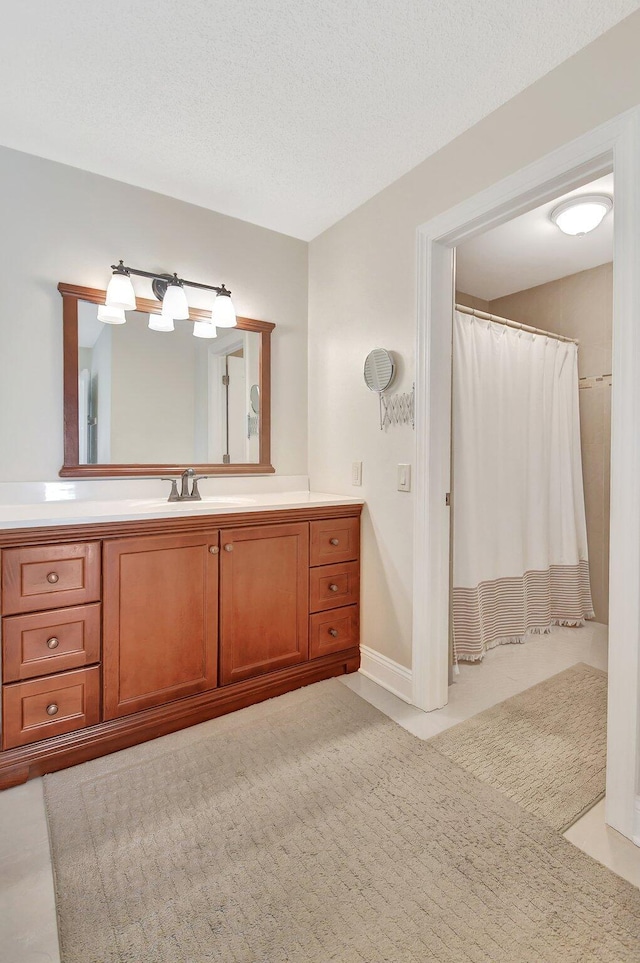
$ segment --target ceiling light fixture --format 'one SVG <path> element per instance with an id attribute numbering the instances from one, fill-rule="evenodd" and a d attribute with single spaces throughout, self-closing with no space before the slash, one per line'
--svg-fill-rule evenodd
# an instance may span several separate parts
<path id="1" fill-rule="evenodd" d="M 596 194 L 585 194 L 576 196 L 565 201 L 551 211 L 550 218 L 563 233 L 573 236 L 582 236 L 598 227 L 606 215 L 613 208 L 613 202 L 611 196 Z"/>
<path id="2" fill-rule="evenodd" d="M 186 280 L 174 275 L 149 272 L 126 266 L 121 259 L 118 265 L 112 265 L 113 273 L 106 291 L 106 304 L 98 307 L 98 318 L 105 323 L 122 324 L 126 322 L 125 311 L 136 309 L 136 298 L 130 275 L 151 278 L 153 294 L 162 302 L 161 314 L 150 313 L 148 326 L 152 330 L 166 332 L 175 331 L 174 320 L 189 320 L 189 307 L 184 287 L 192 287 L 216 292 L 211 321 L 206 319 L 195 321 L 193 335 L 202 338 L 213 338 L 217 336 L 216 327 L 232 328 L 238 325 L 230 291 L 224 285 L 216 286 Z"/>

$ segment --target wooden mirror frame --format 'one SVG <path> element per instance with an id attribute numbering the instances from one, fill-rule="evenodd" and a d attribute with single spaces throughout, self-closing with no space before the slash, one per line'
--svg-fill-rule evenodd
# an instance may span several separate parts
<path id="1" fill-rule="evenodd" d="M 270 335 L 276 324 L 242 317 L 237 318 L 237 329 L 258 332 L 261 336 L 259 368 L 261 400 L 259 417 L 259 463 L 218 464 L 79 464 L 78 385 L 78 301 L 87 301 L 99 305 L 105 303 L 106 291 L 60 282 L 58 288 L 63 300 L 63 383 L 64 405 L 64 463 L 58 474 L 62 477 L 94 477 L 159 476 L 169 474 L 178 474 L 188 467 L 192 467 L 199 473 L 221 475 L 273 474 L 274 469 L 270 462 L 271 380 L 270 364 L 271 358 Z M 161 301 L 136 298 L 136 310 L 143 313 L 161 314 Z M 210 312 L 190 307 L 189 320 L 210 320 Z"/>

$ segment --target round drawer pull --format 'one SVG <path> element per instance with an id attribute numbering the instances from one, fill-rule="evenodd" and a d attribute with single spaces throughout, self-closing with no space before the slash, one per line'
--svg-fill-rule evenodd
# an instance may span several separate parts
<path id="1" fill-rule="evenodd" d="M 55 637 L 52 637 L 47 640 L 46 644 L 48 648 L 52 650 L 58 647 L 59 643 L 59 639 Z"/>
<path id="2" fill-rule="evenodd" d="M 339 589 L 338 585 L 334 584 L 336 583 L 331 583 L 329 586 L 329 588 L 331 592 L 337 592 Z"/>
<path id="3" fill-rule="evenodd" d="M 47 715 L 52 716 L 56 715 L 58 711 L 58 705 L 54 703 L 50 703 L 52 704 L 47 705 L 46 710 Z"/>
<path id="4" fill-rule="evenodd" d="M 213 545 L 209 547 L 209 552 L 213 555 L 215 555 L 219 553 L 219 547 L 217 546 L 213 546 Z"/>
<path id="5" fill-rule="evenodd" d="M 330 544 L 336 546 L 339 544 L 339 539 L 335 537 L 332 537 L 330 540 Z"/>
<path id="6" fill-rule="evenodd" d="M 54 584 L 58 582 L 59 581 L 59 577 L 58 573 L 54 572 L 51 572 L 47 574 L 46 578 L 49 583 Z"/>
<path id="7" fill-rule="evenodd" d="M 332 629 L 327 630 L 329 631 L 329 635 L 333 637 L 333 638 L 337 638 L 339 634 L 337 629 L 332 628 Z"/>
<path id="8" fill-rule="evenodd" d="M 228 543 L 224 545 L 224 550 L 227 552 L 232 552 L 233 550 L 233 545 L 232 543 Z"/>

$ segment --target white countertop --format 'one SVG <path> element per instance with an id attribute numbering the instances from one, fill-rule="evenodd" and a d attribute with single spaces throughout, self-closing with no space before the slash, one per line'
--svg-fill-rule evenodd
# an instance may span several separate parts
<path id="1" fill-rule="evenodd" d="M 267 492 L 238 495 L 202 495 L 202 500 L 195 502 L 167 502 L 167 496 L 155 497 L 118 498 L 99 500 L 86 499 L 0 504 L 0 530 L 30 527 L 40 527 L 92 523 L 127 521 L 138 519 L 184 517 L 195 515 L 222 514 L 361 504 L 363 499 L 331 494 L 306 491 Z"/>

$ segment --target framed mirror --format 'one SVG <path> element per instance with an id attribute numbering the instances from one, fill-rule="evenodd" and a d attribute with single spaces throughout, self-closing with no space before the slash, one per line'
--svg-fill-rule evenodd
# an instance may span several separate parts
<path id="1" fill-rule="evenodd" d="M 274 323 L 238 317 L 236 328 L 219 329 L 215 338 L 193 337 L 194 322 L 209 320 L 210 312 L 191 308 L 189 321 L 176 321 L 174 332 L 149 330 L 149 315 L 161 314 L 161 301 L 137 298 L 135 312 L 127 312 L 126 324 L 108 324 L 98 320 L 96 307 L 105 303 L 106 291 L 60 283 L 58 287 L 63 299 L 64 382 L 64 464 L 59 473 L 62 477 L 108 477 L 176 474 L 190 466 L 204 474 L 258 474 L 274 472 L 270 462 L 270 338 Z"/>

